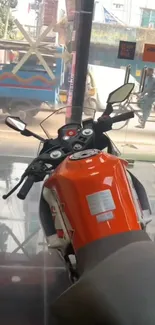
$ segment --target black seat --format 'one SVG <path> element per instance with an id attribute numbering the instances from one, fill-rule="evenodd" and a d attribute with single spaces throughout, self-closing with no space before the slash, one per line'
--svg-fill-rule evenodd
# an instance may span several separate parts
<path id="1" fill-rule="evenodd" d="M 155 325 L 155 244 L 150 241 L 142 241 L 130 244 L 112 254 L 90 271 L 85 273 L 76 284 L 63 293 L 53 305 L 52 308 L 53 315 L 57 317 L 58 321 L 58 324 L 77 325 L 100 325 Z"/>

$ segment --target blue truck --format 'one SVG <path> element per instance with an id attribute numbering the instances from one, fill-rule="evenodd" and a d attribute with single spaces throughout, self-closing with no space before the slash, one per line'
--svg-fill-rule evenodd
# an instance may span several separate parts
<path id="1" fill-rule="evenodd" d="M 7 113 L 15 115 L 20 115 L 23 119 L 27 116 L 35 116 L 39 111 L 44 103 L 48 103 L 49 107 L 54 107 L 59 101 L 59 95 L 60 89 L 64 79 L 64 61 L 62 57 L 55 58 L 51 55 L 43 55 L 43 56 L 54 75 L 55 79 L 51 79 L 49 75 L 42 65 L 38 64 L 36 56 L 34 54 L 34 58 L 30 58 L 19 70 L 16 74 L 12 73 L 13 70 L 17 63 L 3 64 L 0 65 L 0 108 L 2 109 L 3 113 Z M 60 46 L 56 48 L 58 54 L 59 52 L 60 54 L 64 52 L 64 48 Z"/>

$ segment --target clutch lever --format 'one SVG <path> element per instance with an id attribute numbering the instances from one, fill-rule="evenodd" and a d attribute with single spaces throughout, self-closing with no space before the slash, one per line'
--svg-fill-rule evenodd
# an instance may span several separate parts
<path id="1" fill-rule="evenodd" d="M 9 196 L 13 194 L 23 182 L 25 178 L 26 177 L 31 175 L 35 177 L 35 183 L 38 182 L 42 181 L 46 175 L 51 174 L 49 173 L 53 170 L 54 164 L 54 159 L 52 160 L 49 154 L 43 154 L 41 155 L 33 160 L 33 161 L 27 168 L 22 176 L 20 180 L 13 189 L 12 189 L 6 194 L 1 197 L 5 200 L 9 197 Z M 50 164 L 52 166 L 50 167 L 46 166 L 46 164 Z"/>
<path id="2" fill-rule="evenodd" d="M 15 192 L 23 182 L 25 178 L 26 177 L 34 174 L 35 175 L 36 173 L 36 182 L 39 181 L 41 181 L 44 177 L 45 175 L 42 174 L 47 174 L 51 171 L 53 167 L 51 166 L 52 167 L 47 167 L 47 165 L 44 171 L 42 169 L 41 174 L 43 175 L 39 175 L 39 166 L 40 167 L 39 165 L 35 166 L 36 162 L 37 164 L 37 157 L 27 168 L 21 178 L 19 182 L 6 194 L 1 197 L 5 200 Z M 37 176 L 37 172 L 38 174 L 38 179 Z M 38 168 L 36 168 L 37 166 Z"/>
<path id="3" fill-rule="evenodd" d="M 23 175 L 21 179 L 15 186 L 16 187 L 14 187 L 6 194 L 1 197 L 5 200 L 15 192 L 22 183 L 24 179 Z"/>

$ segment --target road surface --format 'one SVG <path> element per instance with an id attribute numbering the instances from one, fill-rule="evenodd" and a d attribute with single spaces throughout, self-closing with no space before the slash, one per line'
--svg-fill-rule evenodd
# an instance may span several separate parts
<path id="1" fill-rule="evenodd" d="M 138 123 L 138 119 L 136 115 L 129 123 L 126 127 L 120 130 L 113 130 L 109 132 L 109 135 L 114 142 L 119 148 L 123 155 L 127 155 L 129 158 L 134 157 L 135 159 L 155 161 L 155 116 L 153 116 L 147 124 L 145 129 L 139 129 L 135 127 Z M 13 130 L 8 128 L 4 123 L 4 115 L 0 115 L 0 155 L 13 156 L 21 156 L 34 157 L 37 151 L 39 143 L 37 139 L 31 138 L 26 138 L 21 135 Z M 44 122 L 44 128 L 49 132 L 50 137 L 56 137 L 57 131 L 61 126 L 65 124 L 65 114 L 54 114 L 47 122 Z M 34 132 L 42 136 L 43 137 L 47 137 L 43 131 L 38 124 L 50 114 L 47 112 L 40 112 L 31 122 L 28 127 Z M 101 113 L 97 113 L 96 115 L 98 118 Z"/>

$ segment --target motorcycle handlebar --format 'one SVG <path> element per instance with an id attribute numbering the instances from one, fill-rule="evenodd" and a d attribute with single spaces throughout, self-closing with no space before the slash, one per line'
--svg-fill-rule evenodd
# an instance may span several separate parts
<path id="1" fill-rule="evenodd" d="M 118 122 L 125 121 L 134 117 L 134 113 L 135 112 L 131 111 L 129 112 L 128 112 L 115 116 L 111 118 L 110 116 L 104 117 L 104 115 L 99 118 L 97 124 L 95 124 L 94 130 L 96 134 L 99 134 L 107 132 L 111 130 L 113 124 Z"/>
<path id="2" fill-rule="evenodd" d="M 111 117 L 112 123 L 112 124 L 115 123 L 128 120 L 129 119 L 134 118 L 134 112 L 127 112 L 116 116 L 112 118 Z"/>
<path id="3" fill-rule="evenodd" d="M 97 136 L 99 136 L 103 133 L 107 132 L 112 129 L 112 124 L 115 123 L 123 121 L 125 121 L 134 117 L 134 113 L 135 112 L 131 111 L 111 118 L 110 116 L 105 117 L 103 116 L 100 117 L 97 122 L 94 122 L 94 132 L 95 132 Z M 41 180 L 43 180 L 42 175 L 41 178 L 37 180 L 36 178 L 36 174 L 35 176 L 31 174 L 32 175 L 29 175 L 18 193 L 17 196 L 20 200 L 24 200 L 35 182 Z M 25 173 L 22 178 L 18 184 L 7 194 L 2 197 L 5 199 L 7 199 L 19 186 L 23 181 L 23 178 L 25 178 Z M 51 157 L 47 159 L 49 159 L 51 165 Z M 46 164 L 46 160 L 44 156 L 44 161 Z M 58 163 L 60 163 L 60 158 L 59 161 Z"/>
<path id="4" fill-rule="evenodd" d="M 28 176 L 26 180 L 18 193 L 17 196 L 20 200 L 24 200 L 32 187 L 35 181 L 35 176 L 33 175 L 29 175 L 31 176 Z"/>

